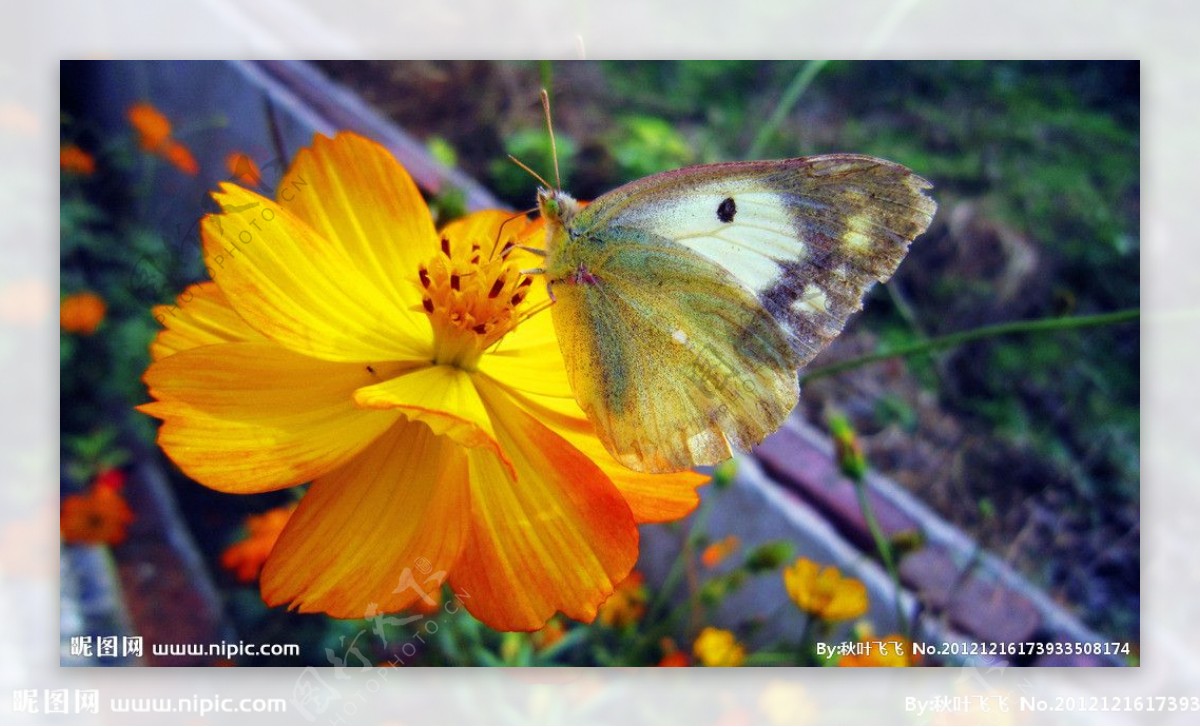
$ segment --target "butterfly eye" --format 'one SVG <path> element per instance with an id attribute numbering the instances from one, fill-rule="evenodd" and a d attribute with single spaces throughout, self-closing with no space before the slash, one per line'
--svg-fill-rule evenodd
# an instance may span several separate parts
<path id="1" fill-rule="evenodd" d="M 546 197 L 543 202 L 543 215 L 554 218 L 560 217 L 560 206 L 558 200 L 552 197 Z"/>

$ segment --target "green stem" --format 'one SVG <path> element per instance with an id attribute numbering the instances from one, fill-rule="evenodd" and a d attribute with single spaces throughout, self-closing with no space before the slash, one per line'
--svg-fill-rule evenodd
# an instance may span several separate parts
<path id="1" fill-rule="evenodd" d="M 819 72 L 829 62 L 825 60 L 814 60 L 806 63 L 798 72 L 782 95 L 772 114 L 764 124 L 752 143 L 748 153 L 748 158 L 756 159 L 761 156 L 766 145 Z"/>
<path id="2" fill-rule="evenodd" d="M 858 478 L 853 481 L 860 509 L 893 585 L 893 602 L 897 624 L 906 637 L 912 637 L 907 616 L 903 610 L 901 602 L 901 585 L 898 571 L 890 543 L 882 531 L 869 500 L 865 479 Z"/>
<path id="3" fill-rule="evenodd" d="M 703 498 L 682 542 L 680 551 L 672 565 L 663 583 L 646 613 L 648 617 L 657 613 L 676 586 L 683 574 L 686 563 L 693 553 L 695 541 L 703 531 L 711 511 L 711 501 L 715 493 Z"/>
<path id="4" fill-rule="evenodd" d="M 1121 323 L 1137 319 L 1140 315 L 1140 309 L 1132 308 L 1109 313 L 1092 315 L 1041 319 L 1029 321 L 1017 321 L 991 325 L 938 337 L 889 350 L 863 356 L 807 371 L 802 374 L 803 382 L 840 373 L 844 371 L 887 359 L 907 357 L 957 345 L 971 341 L 996 336 L 1013 334 L 1063 330 Z"/>

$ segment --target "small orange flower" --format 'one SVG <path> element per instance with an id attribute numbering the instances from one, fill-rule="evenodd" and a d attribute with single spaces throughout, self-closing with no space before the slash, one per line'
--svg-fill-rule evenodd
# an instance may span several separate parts
<path id="1" fill-rule="evenodd" d="M 141 147 L 145 150 L 151 152 L 158 152 L 171 137 L 172 129 L 170 121 L 156 108 L 148 102 L 141 102 L 130 107 L 127 112 L 127 117 L 138 134 Z"/>
<path id="2" fill-rule="evenodd" d="M 95 170 L 95 158 L 75 144 L 69 144 L 60 147 L 60 167 L 62 171 L 85 176 L 93 174 Z"/>
<path id="3" fill-rule="evenodd" d="M 744 646 L 739 643 L 732 632 L 710 626 L 703 629 L 693 644 L 693 653 L 703 666 L 716 667 L 734 667 L 742 665 L 745 661 L 746 655 Z"/>
<path id="4" fill-rule="evenodd" d="M 737 551 L 740 546 L 740 539 L 735 535 L 729 535 L 721 540 L 710 544 L 705 548 L 701 555 L 701 562 L 707 568 L 714 568 L 722 562 L 733 553 Z"/>
<path id="5" fill-rule="evenodd" d="M 906 667 L 918 664 L 921 659 L 913 653 L 911 641 L 899 634 L 891 634 L 880 639 L 871 638 L 858 642 L 864 652 L 860 654 L 848 654 L 840 657 L 837 667 Z"/>
<path id="6" fill-rule="evenodd" d="M 60 326 L 64 331 L 86 335 L 92 335 L 105 318 L 107 307 L 105 301 L 99 296 L 90 292 L 83 292 L 67 296 L 61 301 L 60 312 Z"/>
<path id="7" fill-rule="evenodd" d="M 127 113 L 129 120 L 138 134 L 140 146 L 147 151 L 159 155 L 185 174 L 195 176 L 199 170 L 198 164 L 187 146 L 172 137 L 172 127 L 170 121 L 154 106 L 145 101 L 131 106 Z"/>
<path id="8" fill-rule="evenodd" d="M 124 541 L 127 527 L 135 518 L 123 497 L 108 487 L 91 489 L 86 493 L 67 496 L 63 499 L 60 522 L 60 530 L 63 541 L 70 543 L 90 543 L 117 544 Z"/>
<path id="9" fill-rule="evenodd" d="M 238 580 L 244 583 L 253 582 L 258 576 L 266 560 L 295 509 L 296 504 L 273 509 L 259 515 L 252 515 L 246 518 L 246 537 L 232 545 L 223 552 L 221 558 L 221 565 L 233 573 Z"/>
<path id="10" fill-rule="evenodd" d="M 557 618 L 553 618 L 540 630 L 533 632 L 532 639 L 535 647 L 540 650 L 545 650 L 550 648 L 561 641 L 566 634 L 566 629 L 561 619 Z"/>
<path id="11" fill-rule="evenodd" d="M 691 660 L 687 653 L 679 649 L 674 640 L 668 637 L 660 640 L 660 645 L 664 654 L 657 666 L 662 667 L 686 667 L 691 666 Z"/>
<path id="12" fill-rule="evenodd" d="M 614 592 L 600 607 L 598 617 L 601 623 L 607 626 L 621 628 L 637 623 L 644 616 L 648 595 L 642 572 L 634 570 L 617 586 Z"/>
<path id="13" fill-rule="evenodd" d="M 115 468 L 110 468 L 104 470 L 97 474 L 92 483 L 92 487 L 96 489 L 108 489 L 119 493 L 125 484 L 126 476 L 124 472 Z"/>
<path id="14" fill-rule="evenodd" d="M 183 144 L 175 140 L 170 140 L 163 147 L 161 151 L 162 157 L 185 174 L 196 176 L 199 170 L 198 164 L 189 149 Z"/>
<path id="15" fill-rule="evenodd" d="M 251 187 L 256 187 L 262 184 L 261 172 L 256 164 L 246 153 L 234 152 L 227 156 L 226 163 L 228 169 L 234 180 Z"/>
<path id="16" fill-rule="evenodd" d="M 663 656 L 657 666 L 662 667 L 687 667 L 691 666 L 691 660 L 685 652 L 681 651 L 676 651 Z"/>
<path id="17" fill-rule="evenodd" d="M 826 621 L 834 621 L 855 618 L 865 613 L 869 604 L 865 586 L 855 578 L 843 577 L 835 566 L 822 567 L 807 558 L 799 558 L 794 565 L 784 570 L 783 575 L 784 584 L 791 599 L 803 610 Z"/>

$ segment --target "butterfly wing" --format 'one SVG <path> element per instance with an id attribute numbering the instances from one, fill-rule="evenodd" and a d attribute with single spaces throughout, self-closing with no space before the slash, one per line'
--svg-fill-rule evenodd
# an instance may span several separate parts
<path id="1" fill-rule="evenodd" d="M 912 240 L 927 228 L 937 205 L 923 193 L 931 185 L 901 165 L 862 155 L 830 155 L 779 161 L 734 163 L 692 167 L 644 178 L 605 194 L 577 213 L 550 248 L 546 269 L 558 302 L 552 310 L 575 394 L 611 453 L 628 466 L 643 471 L 675 470 L 721 461 L 734 449 L 747 449 L 777 429 L 798 400 L 796 369 L 810 361 L 842 329 L 871 285 L 891 277 Z"/>
<path id="2" fill-rule="evenodd" d="M 574 235 L 583 241 L 615 228 L 630 228 L 679 244 L 718 264 L 747 288 L 785 331 L 802 367 L 842 330 L 848 318 L 862 307 L 862 298 L 872 284 L 888 280 L 899 264 L 911 243 L 931 222 L 937 204 L 924 193 L 932 185 L 900 164 L 864 155 L 834 154 L 777 161 L 728 163 L 685 168 L 632 182 L 596 199 L 580 212 L 572 226 Z"/>
<path id="3" fill-rule="evenodd" d="M 728 459 L 733 449 L 747 449 L 778 428 L 797 401 L 796 359 L 782 330 L 750 293 L 712 262 L 682 246 L 660 239 L 649 245 L 630 229 L 627 240 L 619 239 L 623 231 L 618 228 L 595 261 L 596 270 L 588 282 L 553 287 L 557 302 L 551 309 L 574 394 L 609 451 L 626 466 L 642 471 L 665 472 Z"/>

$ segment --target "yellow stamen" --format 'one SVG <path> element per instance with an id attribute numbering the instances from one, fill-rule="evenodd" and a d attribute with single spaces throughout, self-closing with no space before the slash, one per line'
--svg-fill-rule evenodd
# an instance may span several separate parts
<path id="1" fill-rule="evenodd" d="M 455 366 L 470 371 L 474 371 L 484 351 L 513 329 L 521 319 L 514 310 L 525 300 L 533 280 L 506 261 L 505 256 L 485 260 L 480 254 L 480 245 L 461 240 L 452 241 L 443 237 L 438 252 L 417 269 L 418 282 L 423 291 L 422 305 L 432 324 L 435 342 L 434 363 Z"/>

